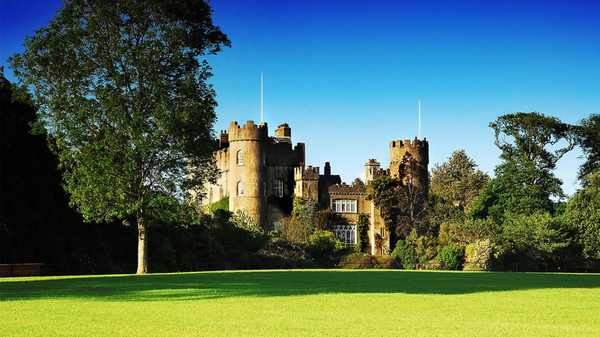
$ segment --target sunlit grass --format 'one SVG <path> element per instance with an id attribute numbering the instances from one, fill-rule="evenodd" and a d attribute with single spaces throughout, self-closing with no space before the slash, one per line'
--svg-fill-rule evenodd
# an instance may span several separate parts
<path id="1" fill-rule="evenodd" d="M 0 335 L 164 335 L 405 335 L 409 336 L 452 335 L 458 336 L 523 335 L 600 336 L 600 275 L 572 274 L 486 273 L 371 270 L 367 271 L 323 270 L 296 270 L 292 271 L 251 271 L 172 274 L 0 279 Z"/>

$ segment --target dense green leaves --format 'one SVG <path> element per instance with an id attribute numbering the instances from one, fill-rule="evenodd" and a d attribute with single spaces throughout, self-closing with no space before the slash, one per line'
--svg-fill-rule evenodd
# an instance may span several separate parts
<path id="1" fill-rule="evenodd" d="M 433 194 L 440 197 L 445 201 L 460 206 L 468 211 L 477 198 L 481 190 L 486 186 L 489 181 L 489 176 L 481 171 L 476 169 L 477 166 L 473 160 L 469 158 L 464 150 L 459 150 L 452 153 L 452 156 L 445 162 L 440 165 L 436 164 L 431 171 L 431 178 L 430 189 Z"/>
<path id="2" fill-rule="evenodd" d="M 10 58 L 11 66 L 23 85 L 33 93 L 33 99 L 39 108 L 38 129 L 45 128 L 55 142 L 66 189 L 71 195 L 71 202 L 88 220 L 99 221 L 115 218 L 137 217 L 140 228 L 140 243 L 145 239 L 145 219 L 162 216 L 182 199 L 186 189 L 200 186 L 202 181 L 213 178 L 215 172 L 211 165 L 212 126 L 216 117 L 214 111 L 214 91 L 206 81 L 211 75 L 209 65 L 198 60 L 199 56 L 216 53 L 230 41 L 212 22 L 210 5 L 198 0 L 152 1 L 98 1 L 67 0 L 47 27 L 39 30 L 25 41 L 26 51 Z M 199 168 L 188 175 L 187 167 Z"/>
<path id="3" fill-rule="evenodd" d="M 585 187 L 589 184 L 587 177 L 595 172 L 600 171 L 600 114 L 591 114 L 588 118 L 580 121 L 580 125 L 577 129 L 577 143 L 582 150 L 585 161 L 581 166 L 578 173 L 578 177 Z"/>
<path id="4" fill-rule="evenodd" d="M 564 216 L 564 220 L 570 229 L 574 230 L 576 243 L 581 247 L 583 257 L 600 259 L 600 171 L 592 176 L 590 187 L 580 191 L 569 200 Z"/>
<path id="5" fill-rule="evenodd" d="M 557 117 L 549 117 L 537 112 L 526 113 L 519 112 L 501 116 L 495 121 L 488 125 L 495 130 L 495 144 L 502 150 L 501 158 L 507 161 L 523 160 L 534 163 L 537 168 L 542 169 L 553 169 L 560 158 L 574 147 L 575 143 L 575 134 L 572 126 L 561 122 Z M 567 143 L 565 147 L 560 147 L 553 151 L 546 147 L 556 145 L 563 140 Z"/>

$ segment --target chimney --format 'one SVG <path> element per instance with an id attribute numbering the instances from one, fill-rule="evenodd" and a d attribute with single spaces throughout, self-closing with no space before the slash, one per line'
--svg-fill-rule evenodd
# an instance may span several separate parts
<path id="1" fill-rule="evenodd" d="M 324 170 L 325 176 L 329 176 L 331 175 L 331 171 L 330 162 L 327 162 L 326 161 Z"/>
<path id="2" fill-rule="evenodd" d="M 220 147 L 224 147 L 224 145 L 228 144 L 228 132 L 222 131 L 221 132 L 219 135 L 219 145 Z"/>
<path id="3" fill-rule="evenodd" d="M 291 129 L 287 123 L 285 123 L 283 124 L 278 126 L 278 127 L 275 131 L 275 136 L 278 137 L 291 137 Z"/>

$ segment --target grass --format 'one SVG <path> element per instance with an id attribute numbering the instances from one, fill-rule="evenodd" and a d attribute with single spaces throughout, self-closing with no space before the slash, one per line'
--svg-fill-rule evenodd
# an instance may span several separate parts
<path id="1" fill-rule="evenodd" d="M 346 335 L 469 336 L 512 335 L 559 336 L 600 336 L 600 275 L 584 274 L 486 273 L 383 270 L 350 271 L 342 270 L 293 270 L 289 271 L 252 271 L 74 277 L 56 277 L 0 279 L 0 336 L 55 335 L 117 335 L 136 336 L 219 335 L 228 336 L 251 335 Z"/>

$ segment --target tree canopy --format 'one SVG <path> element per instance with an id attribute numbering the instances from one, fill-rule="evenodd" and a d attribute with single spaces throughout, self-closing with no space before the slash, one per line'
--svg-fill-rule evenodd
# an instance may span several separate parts
<path id="1" fill-rule="evenodd" d="M 495 144 L 502 151 L 501 158 L 507 161 L 516 161 L 520 159 L 534 163 L 538 169 L 554 169 L 557 161 L 575 146 L 575 132 L 571 125 L 561 122 L 558 118 L 546 116 L 537 112 L 526 113 L 519 112 L 512 114 L 508 114 L 501 116 L 495 121 L 488 125 L 495 130 Z M 553 151 L 547 148 L 560 142 L 566 140 L 566 146 L 557 149 Z"/>
<path id="2" fill-rule="evenodd" d="M 211 164 L 212 126 L 215 120 L 215 92 L 206 80 L 212 75 L 208 64 L 198 59 L 205 54 L 215 54 L 230 43 L 225 34 L 212 22 L 210 5 L 200 0 L 148 1 L 64 0 L 64 6 L 46 26 L 25 41 L 26 52 L 12 56 L 9 60 L 21 86 L 30 91 L 38 110 L 37 130 L 48 132 L 51 145 L 59 158 L 66 190 L 71 194 L 71 205 L 81 212 L 88 221 L 135 217 L 138 225 L 138 274 L 147 272 L 146 226 L 151 219 L 164 217 L 169 205 L 178 204 L 188 188 L 196 187 L 215 174 Z M 199 168 L 193 172 L 187 172 L 188 167 Z"/>
<path id="3" fill-rule="evenodd" d="M 469 158 L 464 150 L 459 150 L 452 153 L 448 160 L 440 165 L 436 164 L 431 171 L 431 178 L 430 189 L 433 194 L 448 202 L 458 204 L 468 211 L 477 198 L 481 190 L 486 186 L 490 179 L 488 175 L 480 170 L 476 170 L 477 164 L 470 158 Z"/>
<path id="4" fill-rule="evenodd" d="M 600 114 L 591 114 L 588 118 L 580 121 L 580 124 L 577 129 L 577 143 L 582 150 L 585 161 L 581 166 L 578 173 L 578 177 L 586 187 L 589 183 L 587 177 L 595 172 L 600 171 Z"/>

